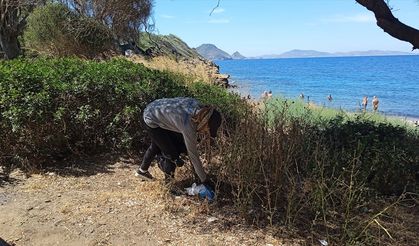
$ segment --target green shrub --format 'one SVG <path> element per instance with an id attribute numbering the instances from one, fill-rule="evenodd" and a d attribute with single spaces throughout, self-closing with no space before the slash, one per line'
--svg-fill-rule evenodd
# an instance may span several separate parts
<path id="1" fill-rule="evenodd" d="M 221 111 L 224 115 L 225 121 L 230 128 L 235 126 L 246 110 L 250 107 L 246 102 L 241 99 L 240 95 L 230 93 L 222 87 L 216 86 L 206 83 L 200 82 L 192 83 L 189 88 L 192 96 L 198 99 L 201 103 L 205 104 L 209 104 L 217 106 Z"/>
<path id="2" fill-rule="evenodd" d="M 148 69 L 141 65 L 134 64 L 125 60 L 116 59 L 106 62 L 83 61 L 78 59 L 36 59 L 34 60 L 17 60 L 0 62 L 0 130 L 2 134 L 0 141 L 0 164 L 5 165 L 13 164 L 29 169 L 54 158 L 74 153 L 86 153 L 100 151 L 106 149 L 125 150 L 137 148 L 143 135 L 140 122 L 142 110 L 147 103 L 157 98 L 189 95 L 188 91 L 176 75 Z"/>
<path id="3" fill-rule="evenodd" d="M 194 96 L 203 103 L 217 105 L 228 119 L 238 118 L 238 109 L 245 105 L 237 95 L 232 96 L 219 87 L 203 84 L 196 84 L 190 88 L 185 85 L 185 77 L 171 73 L 148 69 L 142 65 L 133 63 L 123 59 L 115 59 L 105 62 L 86 61 L 74 58 L 61 58 L 59 59 L 20 59 L 9 61 L 0 61 L 0 132 L 2 136 L 0 140 L 0 165 L 20 167 L 30 170 L 58 158 L 66 157 L 72 154 L 99 152 L 107 150 L 130 151 L 138 151 L 143 144 L 144 134 L 141 123 L 143 108 L 150 102 L 158 98 L 186 96 Z"/>
<path id="4" fill-rule="evenodd" d="M 70 10 L 64 5 L 56 3 L 51 3 L 44 6 L 37 7 L 29 16 L 27 26 L 24 35 L 24 41 L 26 48 L 34 50 L 42 54 L 54 56 L 63 56 L 74 55 L 92 57 L 104 51 L 109 50 L 112 46 L 112 36 L 110 31 L 107 27 L 93 19 L 84 17 Z"/>

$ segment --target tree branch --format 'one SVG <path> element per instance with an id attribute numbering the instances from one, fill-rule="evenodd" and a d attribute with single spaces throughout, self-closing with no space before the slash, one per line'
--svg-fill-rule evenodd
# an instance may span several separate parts
<path id="1" fill-rule="evenodd" d="M 220 0 L 218 0 L 217 4 L 212 10 L 209 15 L 211 16 L 214 11 L 220 6 Z"/>
<path id="2" fill-rule="evenodd" d="M 356 2 L 373 12 L 377 21 L 377 25 L 381 28 L 387 33 L 393 37 L 400 40 L 408 42 L 413 45 L 412 51 L 419 48 L 419 30 L 409 26 L 401 22 L 392 14 L 391 10 L 384 0 L 356 0 Z"/>

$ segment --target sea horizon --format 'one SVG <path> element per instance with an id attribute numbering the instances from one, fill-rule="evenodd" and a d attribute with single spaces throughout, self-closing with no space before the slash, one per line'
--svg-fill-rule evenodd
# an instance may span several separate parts
<path id="1" fill-rule="evenodd" d="M 383 55 L 342 55 L 320 56 L 292 57 L 266 57 L 260 56 L 246 57 L 242 59 L 228 59 L 231 60 L 266 60 L 287 59 L 297 59 L 318 58 L 342 58 L 363 57 L 403 57 L 408 56 L 406 57 L 415 56 L 419 56 L 419 53 L 414 53 L 410 54 L 396 54 L 392 55 L 387 54 Z M 219 61 L 226 61 L 224 60 L 214 60 L 215 64 Z M 404 51 L 399 51 L 402 52 Z"/>

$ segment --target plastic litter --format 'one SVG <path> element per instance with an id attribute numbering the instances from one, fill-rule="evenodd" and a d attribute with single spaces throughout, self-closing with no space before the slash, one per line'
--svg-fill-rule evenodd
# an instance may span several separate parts
<path id="1" fill-rule="evenodd" d="M 198 195 L 200 198 L 205 199 L 205 198 L 209 200 L 207 201 L 211 201 L 214 199 L 215 195 L 214 191 L 210 188 L 202 184 L 200 185 L 196 185 L 196 183 L 193 183 L 191 187 L 185 188 L 186 191 L 188 195 L 193 196 Z"/>
<path id="2" fill-rule="evenodd" d="M 218 220 L 218 218 L 214 217 L 210 217 L 207 219 L 208 223 L 210 223 Z"/>
<path id="3" fill-rule="evenodd" d="M 319 240 L 319 242 L 320 242 L 322 246 L 328 246 L 328 242 L 325 240 Z"/>

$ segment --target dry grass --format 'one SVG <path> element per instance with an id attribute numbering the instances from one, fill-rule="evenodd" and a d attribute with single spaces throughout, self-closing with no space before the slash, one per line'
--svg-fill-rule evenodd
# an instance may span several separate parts
<path id="1" fill-rule="evenodd" d="M 218 72 L 215 68 L 197 58 L 193 59 L 185 60 L 181 59 L 177 61 L 171 57 L 163 56 L 154 57 L 149 59 L 139 56 L 135 56 L 128 58 L 128 59 L 136 63 L 141 63 L 150 68 L 155 69 L 162 71 L 168 71 L 180 74 L 187 76 L 188 82 L 191 83 L 198 81 L 202 81 L 210 83 L 213 82 L 215 74 Z"/>
<path id="2" fill-rule="evenodd" d="M 17 245 L 51 245 L 55 244 L 66 245 L 239 245 L 304 245 L 302 240 L 288 237 L 284 239 L 278 237 L 276 229 L 258 229 L 247 224 L 235 212 L 234 207 L 225 207 L 221 209 L 214 204 L 210 204 L 195 197 L 170 195 L 162 180 L 164 175 L 154 166 L 150 171 L 157 177 L 157 181 L 149 182 L 141 182 L 132 174 L 136 166 L 131 163 L 117 162 L 107 166 L 107 171 L 95 173 L 89 176 L 74 176 L 72 172 L 68 176 L 63 173 L 48 173 L 44 175 L 34 175 L 30 178 L 18 177 L 19 183 L 0 187 L 0 194 L 6 194 L 8 200 L 0 208 L 0 228 L 2 238 Z M 191 177 L 189 163 L 177 173 L 177 181 L 181 182 Z"/>
<path id="3" fill-rule="evenodd" d="M 222 190 L 223 198 L 233 202 L 237 212 L 250 223 L 263 227 L 268 226 L 278 227 L 284 226 L 289 230 L 297 230 L 299 235 L 304 235 L 311 244 L 323 237 L 330 243 L 340 245 L 348 244 L 389 245 L 402 241 L 401 245 L 415 245 L 419 242 L 412 234 L 416 229 L 415 223 L 410 219 L 404 224 L 400 223 L 403 216 L 391 213 L 391 209 L 399 207 L 408 200 L 404 198 L 399 200 L 395 197 L 377 195 L 366 182 L 360 164 L 360 156 L 363 152 L 358 148 L 329 149 L 333 142 L 324 140 L 324 135 L 309 123 L 306 117 L 289 117 L 287 107 L 279 108 L 271 115 L 270 109 L 261 105 L 258 110 L 249 110 L 238 124 L 221 143 L 218 153 L 222 158 L 222 164 L 215 172 L 223 184 L 232 188 L 229 192 Z M 383 219 L 388 217 L 397 218 L 394 225 L 387 225 Z M 417 199 L 414 204 L 408 211 L 417 210 Z M 338 138 L 337 142 L 341 143 L 346 139 Z M 394 229 L 396 225 L 404 229 L 400 230 Z M 367 164 L 374 160 L 363 160 Z M 418 213 L 413 216 L 418 219 Z M 370 211 L 371 206 L 375 209 Z M 376 214 L 385 210 L 377 216 Z"/>

